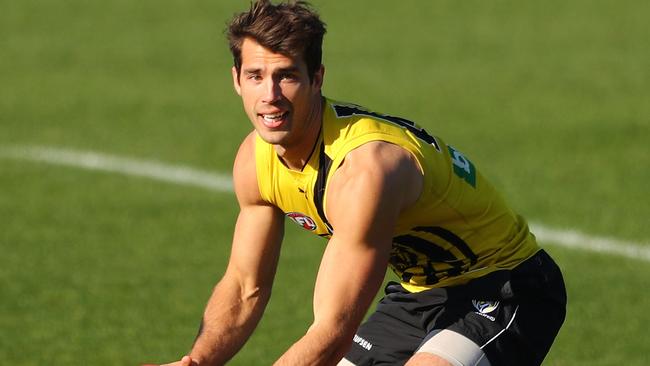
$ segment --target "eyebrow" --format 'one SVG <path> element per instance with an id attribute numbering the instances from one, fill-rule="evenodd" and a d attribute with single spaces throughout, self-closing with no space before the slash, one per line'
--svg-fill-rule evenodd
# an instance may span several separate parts
<path id="1" fill-rule="evenodd" d="M 300 71 L 300 68 L 297 66 L 290 66 L 286 67 L 280 68 L 276 70 L 275 71 L 276 74 L 281 73 L 296 73 Z M 243 73 L 248 74 L 257 74 L 261 73 L 262 69 L 263 68 L 259 68 L 251 67 L 253 68 L 242 69 Z"/>
<path id="2" fill-rule="evenodd" d="M 280 73 L 296 73 L 300 71 L 299 67 L 295 66 L 291 66 L 289 67 L 281 68 L 277 70 L 279 74 Z"/>
<path id="3" fill-rule="evenodd" d="M 248 74 L 259 74 L 261 72 L 261 68 L 249 68 L 247 69 L 242 69 L 243 73 Z"/>

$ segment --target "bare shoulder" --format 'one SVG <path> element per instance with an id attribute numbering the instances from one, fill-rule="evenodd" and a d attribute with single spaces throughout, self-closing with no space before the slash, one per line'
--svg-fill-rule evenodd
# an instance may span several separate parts
<path id="1" fill-rule="evenodd" d="M 333 175 L 327 189 L 327 208 L 331 208 L 326 214 L 336 210 L 334 206 L 342 203 L 349 198 L 364 197 L 370 199 L 390 202 L 391 208 L 396 206 L 400 212 L 415 203 L 419 197 L 423 187 L 423 176 L 418 161 L 410 152 L 399 146 L 391 143 L 380 141 L 373 141 L 365 144 L 349 152 L 341 165 Z"/>
<path id="2" fill-rule="evenodd" d="M 373 141 L 360 146 L 347 154 L 344 161 L 335 174 L 345 177 L 345 180 L 359 176 L 364 176 L 369 175 L 371 179 L 376 179 L 375 183 L 390 183 L 390 180 L 398 180 L 405 184 L 412 184 L 416 186 L 422 181 L 422 171 L 416 158 L 407 150 L 397 145 L 388 142 L 378 141 Z"/>
<path id="3" fill-rule="evenodd" d="M 420 171 L 416 158 L 407 150 L 399 146 L 392 143 L 381 141 L 373 141 L 362 145 L 348 153 L 345 158 L 344 164 L 341 165 L 342 169 L 346 165 L 350 168 L 361 169 L 365 167 L 379 168 L 383 172 L 390 172 L 394 170 L 415 170 Z"/>
<path id="4" fill-rule="evenodd" d="M 233 170 L 233 176 L 235 192 L 241 204 L 249 204 L 261 202 L 261 197 L 257 183 L 257 179 L 255 155 L 255 142 L 256 134 L 253 130 L 243 141 L 240 146 L 235 159 Z"/>

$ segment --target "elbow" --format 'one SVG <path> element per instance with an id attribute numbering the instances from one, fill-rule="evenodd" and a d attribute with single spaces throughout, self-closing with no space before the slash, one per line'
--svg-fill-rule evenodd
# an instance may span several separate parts
<path id="1" fill-rule="evenodd" d="M 262 304 L 267 304 L 271 296 L 271 286 L 242 286 L 240 292 L 240 298 L 243 302 L 247 302 L 251 301 L 258 302 Z"/>
<path id="2" fill-rule="evenodd" d="M 257 303 L 266 304 L 270 298 L 272 287 L 272 281 L 265 281 L 257 277 L 247 275 L 245 271 L 228 271 L 224 277 L 220 282 L 219 286 L 223 285 L 228 288 L 231 295 L 242 303 Z"/>
<path id="3" fill-rule="evenodd" d="M 333 323 L 327 325 L 320 323 L 313 323 L 309 328 L 308 333 L 313 333 L 322 343 L 327 344 L 328 351 L 332 358 L 338 361 L 346 355 L 350 348 L 358 326 Z"/>
<path id="4" fill-rule="evenodd" d="M 271 285 L 262 284 L 245 278 L 241 278 L 237 276 L 226 275 L 214 288 L 212 298 L 222 304 L 231 304 L 226 307 L 249 308 L 256 308 L 261 305 L 263 307 L 267 304 L 271 296 Z"/>
<path id="5" fill-rule="evenodd" d="M 349 351 L 358 327 L 351 327 L 341 334 L 337 348 L 339 352 L 341 359 Z"/>
<path id="6" fill-rule="evenodd" d="M 332 354 L 337 363 L 344 358 L 349 351 L 351 347 L 356 331 L 354 331 L 345 333 L 340 336 L 333 345 L 332 350 Z"/>

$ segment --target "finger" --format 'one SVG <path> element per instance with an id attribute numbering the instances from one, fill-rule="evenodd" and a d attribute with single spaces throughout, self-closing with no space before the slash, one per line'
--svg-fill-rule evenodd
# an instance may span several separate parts
<path id="1" fill-rule="evenodd" d="M 184 356 L 181 360 L 181 366 L 192 366 L 192 360 L 190 356 Z"/>

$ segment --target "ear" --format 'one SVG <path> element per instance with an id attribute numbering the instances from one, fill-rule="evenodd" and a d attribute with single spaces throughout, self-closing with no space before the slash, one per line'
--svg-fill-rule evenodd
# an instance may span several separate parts
<path id="1" fill-rule="evenodd" d="M 321 64 L 320 66 L 315 72 L 312 79 L 312 87 L 319 91 L 322 87 L 324 78 L 325 71 L 325 67 Z"/>
<path id="2" fill-rule="evenodd" d="M 233 84 L 235 91 L 236 89 L 237 94 L 241 96 L 241 86 L 239 80 L 239 78 L 236 67 L 234 65 L 231 69 L 232 76 L 233 80 Z"/>

